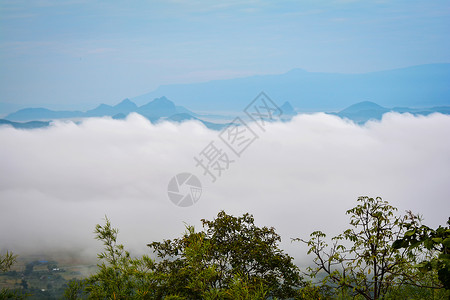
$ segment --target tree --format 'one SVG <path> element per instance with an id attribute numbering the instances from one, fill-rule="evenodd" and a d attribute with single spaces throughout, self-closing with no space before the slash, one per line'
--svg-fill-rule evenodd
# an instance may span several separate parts
<path id="1" fill-rule="evenodd" d="M 96 238 L 104 243 L 105 250 L 97 256 L 101 262 L 97 273 L 81 281 L 72 281 L 65 293 L 66 298 L 115 299 L 266 299 L 270 297 L 288 298 L 296 295 L 296 288 L 302 285 L 298 269 L 292 262 L 292 257 L 285 254 L 278 248 L 279 237 L 273 228 L 255 226 L 252 215 L 246 214 L 241 217 L 233 217 L 221 211 L 215 221 L 202 220 L 205 231 L 196 232 L 192 226 L 187 226 L 187 230 L 181 238 L 148 244 L 160 259 L 157 263 L 147 256 L 133 259 L 123 245 L 117 243 L 118 230 L 113 228 L 107 217 L 105 226 L 97 225 L 95 230 Z"/>
<path id="2" fill-rule="evenodd" d="M 435 230 L 434 230 L 427 226 L 421 224 L 421 218 L 409 212 L 408 221 L 403 224 L 404 228 L 407 230 L 404 235 L 393 243 L 393 247 L 396 249 L 404 248 L 410 251 L 412 251 L 423 248 L 432 253 L 432 254 L 425 257 L 416 267 L 422 272 L 436 272 L 440 282 L 440 286 L 450 291 L 450 217 L 447 222 L 447 227 L 440 226 Z"/>
<path id="3" fill-rule="evenodd" d="M 330 249 L 325 241 L 326 235 L 320 231 L 316 231 L 311 234 L 309 240 L 295 239 L 306 243 L 309 248 L 308 254 L 314 254 L 314 260 L 315 266 L 308 269 L 310 276 L 315 277 L 319 272 L 325 274 L 322 283 L 330 287 L 334 287 L 343 294 L 359 295 L 366 299 L 380 299 L 393 287 L 407 283 L 411 278 L 410 269 L 415 260 L 415 253 L 392 248 L 392 243 L 403 236 L 404 229 L 403 225 L 404 217 L 395 216 L 394 213 L 397 209 L 380 198 L 359 197 L 357 206 L 347 211 L 350 216 L 350 222 L 351 228 L 346 230 L 341 234 L 332 238 L 332 244 Z"/>
<path id="4" fill-rule="evenodd" d="M 162 261 L 157 264 L 157 274 L 161 274 L 160 286 L 161 296 L 173 294 L 191 299 L 209 298 L 234 299 L 238 291 L 247 291 L 248 299 L 272 297 L 287 298 L 297 295 L 296 289 L 303 285 L 298 269 L 292 262 L 293 258 L 284 253 L 277 247 L 281 239 L 274 229 L 265 227 L 260 228 L 254 225 L 254 218 L 249 213 L 237 218 L 221 211 L 213 221 L 202 220 L 204 231 L 197 232 L 189 225 L 184 236 L 178 239 L 155 242 L 148 244 Z M 246 298 L 241 293 L 242 299 Z"/>
<path id="5" fill-rule="evenodd" d="M 149 257 L 144 255 L 139 259 L 135 259 L 131 258 L 130 253 L 124 249 L 123 245 L 117 243 L 118 229 L 112 228 L 109 218 L 105 218 L 106 223 L 104 226 L 96 225 L 95 231 L 96 239 L 102 241 L 106 250 L 98 255 L 98 259 L 102 262 L 98 264 L 99 270 L 97 273 L 83 280 L 79 281 L 75 280 L 69 283 L 69 287 L 65 292 L 65 298 L 70 299 L 86 298 L 93 299 L 154 299 L 152 292 L 154 288 L 152 279 L 154 263 Z"/>
<path id="6" fill-rule="evenodd" d="M 16 262 L 17 256 L 12 253 L 13 252 L 7 251 L 4 255 L 0 255 L 0 272 L 5 272 L 9 271 L 12 265 Z M 24 299 L 27 295 L 20 292 L 21 291 L 15 290 L 11 290 L 6 288 L 2 288 L 0 291 L 0 299 Z"/>
<path id="7" fill-rule="evenodd" d="M 4 255 L 0 255 L 0 270 L 1 272 L 5 272 L 9 270 L 14 263 L 15 263 L 17 256 L 15 255 L 11 252 L 7 251 Z"/>

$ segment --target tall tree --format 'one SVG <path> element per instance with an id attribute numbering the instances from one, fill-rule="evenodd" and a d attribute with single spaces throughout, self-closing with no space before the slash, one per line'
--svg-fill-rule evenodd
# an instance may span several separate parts
<path id="1" fill-rule="evenodd" d="M 9 251 L 8 251 L 4 254 L 0 254 L 0 272 L 5 272 L 9 271 L 11 267 L 16 261 L 17 255 L 16 255 Z M 25 299 L 28 295 L 23 293 L 19 290 L 11 290 L 6 288 L 2 288 L 1 290 L 0 288 L 0 299 Z"/>
<path id="2" fill-rule="evenodd" d="M 278 244 L 281 239 L 273 228 L 257 227 L 252 216 L 248 214 L 238 217 L 231 216 L 222 211 L 213 221 L 202 220 L 205 231 L 196 232 L 192 226 L 188 226 L 183 236 L 177 239 L 151 243 L 147 245 L 159 256 L 156 262 L 147 256 L 135 259 L 117 241 L 118 230 L 113 228 L 108 218 L 104 226 L 96 225 L 96 238 L 104 243 L 105 251 L 97 255 L 101 262 L 97 273 L 81 281 L 73 281 L 66 292 L 66 298 L 71 299 L 83 298 L 98 299 L 246 299 L 288 298 L 296 296 L 298 287 L 303 285 L 298 269 L 293 263 L 292 258 L 279 249 Z"/>
<path id="3" fill-rule="evenodd" d="M 89 299 L 155 299 L 152 293 L 155 288 L 153 277 L 154 262 L 149 257 L 144 255 L 140 258 L 132 258 L 129 252 L 125 250 L 124 245 L 117 243 L 118 229 L 113 228 L 108 218 L 105 218 L 105 226 L 96 225 L 95 232 L 96 236 L 95 238 L 103 242 L 104 248 L 104 252 L 98 253 L 99 265 L 98 263 L 99 270 L 96 274 L 92 275 L 85 279 L 80 281 L 75 280 L 69 283 L 69 287 L 65 290 L 65 297 L 68 299 L 88 298 Z"/>
<path id="4" fill-rule="evenodd" d="M 2 255 L 0 253 L 0 270 L 1 272 L 5 272 L 9 270 L 14 263 L 15 263 L 17 256 L 15 255 L 11 252 L 7 251 L 6 253 Z"/>
<path id="5" fill-rule="evenodd" d="M 158 264 L 160 274 L 167 274 L 165 284 L 167 291 L 177 291 L 179 295 L 191 298 L 205 298 L 204 292 L 221 294 L 224 298 L 236 285 L 236 281 L 243 283 L 254 293 L 271 297 L 285 298 L 294 297 L 297 293 L 296 289 L 303 285 L 298 269 L 292 262 L 293 258 L 281 251 L 278 244 L 281 240 L 274 228 L 264 227 L 260 228 L 255 225 L 253 216 L 248 214 L 238 217 L 228 215 L 222 210 L 213 221 L 202 220 L 204 231 L 196 232 L 191 226 L 182 238 L 160 242 L 154 242 L 149 245 L 163 261 Z"/>
<path id="6" fill-rule="evenodd" d="M 323 284 L 331 287 L 335 287 L 342 292 L 361 296 L 367 299 L 380 299 L 393 287 L 406 283 L 410 278 L 409 274 L 411 267 L 415 260 L 414 253 L 403 250 L 391 248 L 393 242 L 403 236 L 404 229 L 403 225 L 404 218 L 393 214 L 398 210 L 380 198 L 359 197 L 357 206 L 347 211 L 350 216 L 350 223 L 351 227 L 338 236 L 332 238 L 332 243 L 330 248 L 325 241 L 326 235 L 320 231 L 313 232 L 308 241 L 297 239 L 307 244 L 309 248 L 308 254 L 314 254 L 314 260 L 315 266 L 308 269 L 310 276 L 315 277 L 319 272 L 324 274 Z"/>

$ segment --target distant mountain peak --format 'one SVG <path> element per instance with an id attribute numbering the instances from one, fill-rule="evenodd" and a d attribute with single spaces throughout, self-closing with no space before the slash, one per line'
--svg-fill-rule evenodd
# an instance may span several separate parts
<path id="1" fill-rule="evenodd" d="M 168 103 L 172 103 L 173 105 L 173 102 L 169 100 L 169 99 L 164 96 L 158 98 L 156 98 L 152 101 L 153 103 L 157 104 Z"/>
<path id="2" fill-rule="evenodd" d="M 363 124 L 369 120 L 381 120 L 384 113 L 387 113 L 390 109 L 381 106 L 376 103 L 369 101 L 364 101 L 352 105 L 344 109 L 337 113 L 331 113 L 338 116 L 342 118 L 346 118 L 354 121 L 359 124 Z"/>
<path id="3" fill-rule="evenodd" d="M 123 100 L 118 104 L 115 106 L 119 105 L 128 104 L 126 105 L 133 104 L 135 103 L 133 102 L 128 98 L 126 98 Z"/>
<path id="4" fill-rule="evenodd" d="M 383 107 L 377 104 L 377 103 L 370 101 L 362 101 L 360 102 L 359 102 L 351 106 L 359 106 L 357 105 L 364 106 L 380 107 Z"/>
<path id="5" fill-rule="evenodd" d="M 109 109 L 113 107 L 111 105 L 103 104 L 103 103 L 99 105 L 95 108 L 98 109 Z"/>
<path id="6" fill-rule="evenodd" d="M 340 113 L 346 113 L 362 111 L 367 110 L 387 110 L 386 108 L 381 106 L 376 103 L 369 101 L 363 101 L 358 103 L 357 103 L 350 106 L 341 111 Z"/>
<path id="7" fill-rule="evenodd" d="M 159 98 L 156 98 L 148 103 L 139 107 L 137 110 L 137 112 L 150 119 L 157 117 L 155 116 L 164 117 L 168 117 L 172 115 L 177 113 L 177 110 L 175 104 L 164 96 L 163 96 Z"/>
<path id="8" fill-rule="evenodd" d="M 126 110 L 130 112 L 136 109 L 137 107 L 137 105 L 129 99 L 127 98 L 123 100 L 118 104 L 114 106 L 115 109 L 124 110 Z"/>
<path id="9" fill-rule="evenodd" d="M 285 101 L 281 107 L 280 108 L 283 114 L 286 115 L 295 115 L 296 113 L 296 112 L 292 106 L 288 101 Z"/>
<path id="10" fill-rule="evenodd" d="M 161 97 L 157 98 L 156 98 L 153 100 L 142 106 L 140 107 L 148 107 L 146 106 L 152 107 L 156 107 L 171 106 L 175 107 L 175 105 L 172 101 L 168 99 L 164 96 Z"/>

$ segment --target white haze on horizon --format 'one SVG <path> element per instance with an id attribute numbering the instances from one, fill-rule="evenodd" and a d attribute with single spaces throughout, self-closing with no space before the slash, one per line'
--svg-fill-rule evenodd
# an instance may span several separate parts
<path id="1" fill-rule="evenodd" d="M 381 196 L 399 209 L 399 213 L 409 210 L 423 214 L 426 224 L 432 227 L 445 223 L 449 216 L 450 206 L 450 116 L 438 114 L 416 117 L 406 114 L 387 113 L 381 122 L 369 122 L 363 127 L 334 116 L 321 113 L 309 115 L 298 115 L 290 122 L 268 124 L 265 133 L 255 128 L 259 138 L 245 150 L 240 159 L 230 155 L 235 161 L 214 184 L 196 167 L 193 159 L 211 140 L 220 146 L 218 132 L 207 129 L 200 123 L 193 121 L 177 124 L 167 122 L 154 125 L 140 115 L 132 114 L 125 120 L 102 118 L 85 119 L 79 126 L 71 122 L 56 122 L 47 129 L 19 130 L 4 126 L 0 128 L 0 228 L 0 250 L 10 249 L 17 253 L 44 252 L 51 250 L 71 250 L 83 255 L 92 255 L 101 248 L 101 243 L 93 239 L 94 226 L 106 215 L 119 230 L 119 241 L 136 254 L 144 254 L 148 242 L 178 237 L 184 232 L 185 224 L 195 225 L 200 230 L 200 218 L 213 219 L 221 209 L 229 214 L 240 215 L 246 212 L 253 214 L 258 225 L 273 226 L 282 238 L 282 247 L 298 260 L 306 255 L 306 248 L 298 243 L 291 243 L 289 239 L 297 237 L 307 238 L 312 231 L 319 229 L 333 236 L 347 227 L 348 221 L 345 211 L 355 206 L 358 195 Z M 193 207 L 181 208 L 170 202 L 167 195 L 167 185 L 172 176 L 182 172 L 195 173 L 203 183 L 203 195 Z"/>

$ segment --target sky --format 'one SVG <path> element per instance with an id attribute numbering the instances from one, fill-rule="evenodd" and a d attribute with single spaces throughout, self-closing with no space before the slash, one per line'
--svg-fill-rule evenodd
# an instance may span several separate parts
<path id="1" fill-rule="evenodd" d="M 113 104 L 151 91 L 164 84 L 197 82 L 262 74 L 280 74 L 299 67 L 312 72 L 362 73 L 432 63 L 450 62 L 450 3 L 446 0 L 381 0 L 377 1 L 339 0 L 268 1 L 261 0 L 201 1 L 196 0 L 142 1 L 31 0 L 1 0 L 0 5 L 0 109 L 6 112 L 22 107 L 46 107 L 54 109 L 90 109 L 101 103 Z"/>
<path id="2" fill-rule="evenodd" d="M 289 239 L 298 237 L 306 239 L 312 231 L 321 230 L 331 237 L 348 228 L 349 218 L 344 212 L 356 205 L 358 196 L 381 197 L 399 210 L 396 215 L 404 215 L 406 210 L 422 214 L 425 224 L 433 228 L 445 224 L 448 218 L 450 190 L 448 186 L 450 175 L 450 116 L 438 114 L 417 117 L 407 114 L 386 114 L 381 122 L 369 122 L 363 127 L 331 115 L 318 113 L 297 115 L 291 122 L 266 124 L 264 132 L 253 124 L 252 128 L 259 137 L 237 157 L 220 142 L 217 131 L 209 130 L 200 123 L 192 121 L 180 124 L 166 123 L 152 124 L 139 114 L 131 114 L 124 121 L 105 118 L 87 119 L 80 124 L 58 121 L 48 128 L 33 130 L 19 130 L 9 127 L 0 127 L 0 160 L 2 168 L 0 174 L 0 251 L 12 250 L 21 256 L 28 254 L 48 254 L 54 251 L 73 251 L 85 259 L 93 258 L 102 245 L 94 239 L 94 224 L 103 224 L 105 215 L 110 219 L 114 227 L 119 228 L 119 241 L 135 255 L 149 253 L 146 243 L 179 237 L 184 232 L 186 224 L 193 225 L 200 231 L 200 219 L 213 219 L 220 210 L 236 216 L 249 212 L 254 215 L 257 226 L 273 226 L 282 238 L 282 247 L 302 265 L 310 264 L 312 258 L 307 258 L 305 247 Z M 170 201 L 167 193 L 169 180 L 177 173 L 188 172 L 198 177 L 202 185 L 202 196 L 194 206 L 178 207 Z M 211 142 L 223 149 L 234 162 L 213 182 L 193 160 Z"/>

